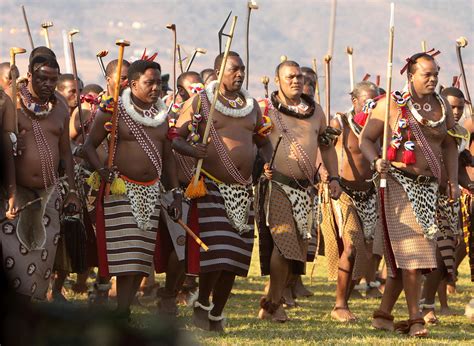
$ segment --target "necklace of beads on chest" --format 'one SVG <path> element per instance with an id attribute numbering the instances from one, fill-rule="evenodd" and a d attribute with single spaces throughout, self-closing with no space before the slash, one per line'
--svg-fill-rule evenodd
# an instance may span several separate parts
<path id="1" fill-rule="evenodd" d="M 283 134 L 283 138 L 286 142 L 284 146 L 286 154 L 285 156 L 287 164 L 293 179 L 298 183 L 298 179 L 296 178 L 289 160 L 290 155 L 292 154 L 295 156 L 297 164 L 301 171 L 311 183 L 314 183 L 315 171 L 314 165 L 311 162 L 309 156 L 303 148 L 298 142 L 292 132 L 285 123 L 281 115 L 278 111 L 274 109 L 274 116 L 281 133 Z M 299 183 L 300 188 L 304 189 Z"/>
<path id="2" fill-rule="evenodd" d="M 119 102 L 119 117 L 123 119 L 126 125 L 130 130 L 140 146 L 146 154 L 155 168 L 159 178 L 161 177 L 162 169 L 162 159 L 158 149 L 144 129 L 143 125 L 135 121 L 130 117 L 122 103 L 123 102 Z M 114 150 L 114 156 L 115 158 L 116 147 L 116 143 Z"/>
<path id="3" fill-rule="evenodd" d="M 240 172 L 233 161 L 230 157 L 225 146 L 217 132 L 213 124 L 211 122 L 210 129 L 210 134 L 218 155 L 226 170 L 233 179 L 240 184 L 244 185 L 248 185 L 252 183 L 252 174 L 249 178 L 245 179 Z M 204 115 L 207 121 L 207 116 L 210 111 L 209 105 L 209 101 L 203 92 L 200 96 L 202 97 L 202 108 Z"/>

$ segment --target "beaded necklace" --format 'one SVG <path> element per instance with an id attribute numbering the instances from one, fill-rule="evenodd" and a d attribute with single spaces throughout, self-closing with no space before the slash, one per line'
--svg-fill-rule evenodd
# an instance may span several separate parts
<path id="1" fill-rule="evenodd" d="M 61 190 L 59 177 L 58 176 L 57 167 L 55 167 L 53 155 L 45 134 L 41 127 L 39 120 L 34 118 L 25 112 L 23 103 L 21 110 L 25 116 L 29 118 L 32 124 L 33 133 L 36 146 L 38 150 L 40 161 L 41 168 L 44 187 L 46 190 L 49 186 L 54 185 L 58 193 L 58 197 L 62 206 L 62 196 L 60 192 Z"/>
<path id="2" fill-rule="evenodd" d="M 315 172 L 315 168 L 306 152 L 296 139 L 292 131 L 288 127 L 283 120 L 280 112 L 273 108 L 272 110 L 277 124 L 279 128 L 285 142 L 284 146 L 286 155 L 285 155 L 287 164 L 292 177 L 299 186 L 303 189 L 306 189 L 298 183 L 298 179 L 296 178 L 289 160 L 290 155 L 293 154 L 296 159 L 298 166 L 309 182 L 310 181 L 314 185 Z"/>
<path id="3" fill-rule="evenodd" d="M 33 113 L 36 119 L 43 119 L 47 117 L 53 109 L 54 105 L 49 99 L 43 103 L 37 103 L 33 100 L 33 96 L 29 91 L 26 82 L 19 87 L 20 96 L 23 105 L 29 112 Z"/>
<path id="4" fill-rule="evenodd" d="M 242 175 L 229 155 L 227 149 L 222 141 L 215 128 L 212 121 L 210 125 L 210 130 L 211 140 L 215 147 L 218 155 L 222 163 L 226 170 L 233 179 L 238 183 L 244 185 L 248 185 L 252 183 L 252 174 L 249 178 L 245 179 Z M 202 108 L 204 116 L 206 120 L 210 111 L 209 105 L 209 101 L 210 101 L 207 97 L 206 93 L 201 93 L 200 96 L 202 99 Z"/>
<path id="5" fill-rule="evenodd" d="M 404 139 L 402 133 L 402 129 L 406 129 L 407 139 L 404 144 L 404 151 L 402 157 L 402 162 L 408 165 L 416 163 L 416 158 L 414 153 L 415 147 L 415 142 L 411 141 L 411 134 L 413 134 L 434 176 L 440 181 L 441 175 L 441 170 L 440 163 L 438 159 L 431 148 L 422 131 L 419 124 L 433 128 L 440 126 L 446 119 L 446 109 L 443 101 L 436 92 L 435 95 L 440 103 L 442 110 L 442 117 L 437 121 L 428 120 L 422 117 L 413 106 L 410 93 L 406 87 L 401 91 L 393 91 L 392 96 L 398 107 L 398 116 L 397 121 L 387 153 L 387 159 L 391 161 L 395 160 L 397 151 Z"/>
<path id="6" fill-rule="evenodd" d="M 243 90 L 239 90 L 245 98 L 246 106 L 240 109 L 230 108 L 225 106 L 217 99 L 216 102 L 215 109 L 224 115 L 236 118 L 242 118 L 246 116 L 252 112 L 254 108 L 254 104 L 253 99 L 247 91 Z M 217 87 L 217 81 L 212 81 L 214 82 L 209 83 L 205 90 L 208 99 L 211 104 L 213 100 L 215 88 Z"/>
<path id="7" fill-rule="evenodd" d="M 119 102 L 119 119 L 121 116 L 125 123 L 130 130 L 140 146 L 146 154 L 155 168 L 156 171 L 159 178 L 161 177 L 162 169 L 162 159 L 159 151 L 149 136 L 144 129 L 143 125 L 133 120 L 126 110 L 121 99 Z M 116 150 L 118 141 L 116 139 L 114 150 L 114 158 Z"/>

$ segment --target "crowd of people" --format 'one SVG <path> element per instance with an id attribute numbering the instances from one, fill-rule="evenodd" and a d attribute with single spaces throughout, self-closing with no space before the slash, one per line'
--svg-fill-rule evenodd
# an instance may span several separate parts
<path id="1" fill-rule="evenodd" d="M 295 298 L 313 295 L 303 283 L 306 267 L 318 254 L 327 257 L 329 279 L 337 280 L 332 319 L 345 324 L 358 319 L 348 301 L 363 288 L 367 297 L 381 297 L 380 307 L 373 314 L 372 327 L 422 337 L 429 334 L 425 324 L 437 324 L 439 314 L 450 315 L 446 292 L 455 290 L 457 268 L 468 252 L 474 281 L 474 243 L 471 220 L 471 194 L 474 190 L 473 149 L 470 139 L 474 126 L 463 92 L 457 87 L 438 88 L 439 65 L 430 51 L 412 55 L 404 68 L 407 84 L 387 95 L 381 87 L 367 80 L 356 83 L 347 100 L 349 111 L 328 115 L 315 100 L 317 76 L 314 70 L 287 59 L 275 68 L 275 90 L 266 98 L 253 98 L 244 88 L 245 66 L 238 52 L 219 53 L 212 68 L 181 73 L 176 81 L 176 94 L 170 91 L 159 63 L 145 56 L 133 62 L 113 60 L 106 65 L 106 87 L 84 83 L 71 74 L 62 74 L 53 50 L 39 46 L 30 53 L 28 69 L 19 80 L 13 80 L 9 62 L 0 64 L 0 112 L 2 124 L 2 216 L 0 237 L 3 274 L 19 302 L 29 304 L 33 299 L 46 299 L 65 304 L 64 283 L 72 271 L 78 275 L 73 289 L 80 294 L 88 291 L 87 279 L 99 267 L 88 297 L 91 305 L 107 305 L 113 281 L 117 316 L 128 321 L 138 293 L 156 295 L 159 313 L 176 317 L 178 303 L 187 303 L 193 308 L 193 322 L 198 328 L 218 332 L 225 331 L 224 311 L 237 276 L 248 276 L 255 239 L 259 242 L 261 274 L 270 276 L 261 301 L 258 318 L 277 322 L 288 322 L 287 310 L 296 305 Z M 391 310 L 404 290 L 409 320 L 395 322 Z M 164 286 L 153 290 L 155 273 L 166 273 Z M 442 310 L 435 312 L 435 297 L 438 292 Z M 386 155 L 382 154 L 384 135 L 388 144 Z M 12 95 L 12 83 L 16 83 L 17 95 Z"/>

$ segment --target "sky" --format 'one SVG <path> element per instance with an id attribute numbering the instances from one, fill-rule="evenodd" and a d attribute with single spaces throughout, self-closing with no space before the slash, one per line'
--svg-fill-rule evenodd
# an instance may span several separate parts
<path id="1" fill-rule="evenodd" d="M 52 21 L 54 25 L 50 30 L 50 38 L 62 69 L 66 71 L 63 49 L 62 32 L 76 28 L 81 32 L 74 37 L 79 76 L 87 83 L 104 84 L 95 56 L 99 50 L 110 50 L 105 62 L 115 58 L 119 52 L 114 40 L 127 39 L 132 43 L 124 52 L 128 60 L 140 56 L 145 47 L 150 52 L 158 52 L 157 60 L 162 66 L 164 73 L 172 71 L 173 33 L 165 27 L 170 23 L 176 24 L 178 41 L 185 49 L 184 56 L 189 56 L 195 47 L 207 48 L 207 54 L 196 58 L 192 71 L 211 67 L 218 52 L 218 31 L 230 10 L 238 18 L 232 49 L 240 53 L 245 62 L 247 0 L 166 0 L 92 1 L 88 0 L 64 1 L 55 0 L 31 1 L 2 0 L 0 4 L 0 61 L 9 61 L 8 51 L 11 46 L 18 46 L 31 50 L 22 16 L 21 5 L 25 6 L 35 45 L 44 45 L 44 35 L 40 25 L 46 21 Z M 323 58 L 328 52 L 328 41 L 332 0 L 256 0 L 259 10 L 252 10 L 250 28 L 249 92 L 255 97 L 263 97 L 262 75 L 270 76 L 270 89 L 276 89 L 273 80 L 274 70 L 283 54 L 305 66 L 311 66 L 312 59 L 316 59 L 322 92 L 321 96 L 324 101 L 324 73 Z M 393 89 L 402 88 L 405 80 L 399 73 L 406 57 L 421 51 L 421 41 L 426 40 L 428 49 L 435 48 L 442 52 L 437 58 L 441 67 L 440 83 L 450 86 L 453 76 L 459 75 L 455 44 L 456 38 L 463 36 L 472 41 L 462 51 L 467 78 L 471 81 L 474 75 L 474 15 L 473 0 L 401 0 L 395 2 L 395 34 L 393 76 Z M 385 0 L 338 0 L 336 8 L 336 25 L 331 73 L 331 111 L 343 111 L 349 107 L 350 99 L 349 65 L 345 47 L 352 46 L 356 83 L 368 72 L 375 83 L 376 74 L 381 76 L 381 86 L 385 88 L 390 10 L 390 2 Z M 17 58 L 21 73 L 25 74 L 28 60 L 26 54 Z"/>

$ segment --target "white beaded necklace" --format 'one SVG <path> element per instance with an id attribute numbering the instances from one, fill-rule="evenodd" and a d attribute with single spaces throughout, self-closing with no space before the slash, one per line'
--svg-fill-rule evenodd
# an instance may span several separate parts
<path id="1" fill-rule="evenodd" d="M 409 99 L 408 98 L 407 104 L 408 108 L 413 116 L 419 123 L 425 126 L 432 127 L 432 128 L 437 127 L 443 123 L 445 121 L 446 117 L 446 107 L 444 102 L 437 92 L 434 93 L 434 94 L 436 98 L 439 102 L 441 106 L 442 110 L 442 114 L 441 118 L 437 121 L 433 121 L 425 118 L 420 114 L 414 105 L 414 103 L 411 95 Z M 407 86 L 403 91 L 408 91 L 408 90 Z M 429 111 L 427 110 L 425 109 L 425 111 Z M 431 106 L 430 109 L 431 111 Z"/>
<path id="2" fill-rule="evenodd" d="M 245 98 L 246 106 L 240 109 L 229 108 L 225 106 L 217 99 L 216 102 L 215 109 L 224 115 L 229 116 L 235 118 L 242 118 L 246 116 L 252 112 L 254 105 L 253 99 L 248 92 L 244 90 L 239 90 Z M 215 89 L 217 86 L 217 81 L 212 81 L 214 82 L 209 83 L 206 89 L 206 94 L 209 101 L 211 103 L 213 102 Z"/>
<path id="3" fill-rule="evenodd" d="M 122 102 L 125 109 L 128 115 L 135 121 L 145 126 L 152 127 L 158 127 L 166 120 L 167 116 L 167 108 L 163 101 L 159 97 L 155 104 L 148 110 L 143 110 L 134 104 L 131 98 L 131 90 L 132 89 L 128 88 L 123 91 L 122 96 Z M 142 113 L 141 115 L 136 109 L 140 110 Z"/>

